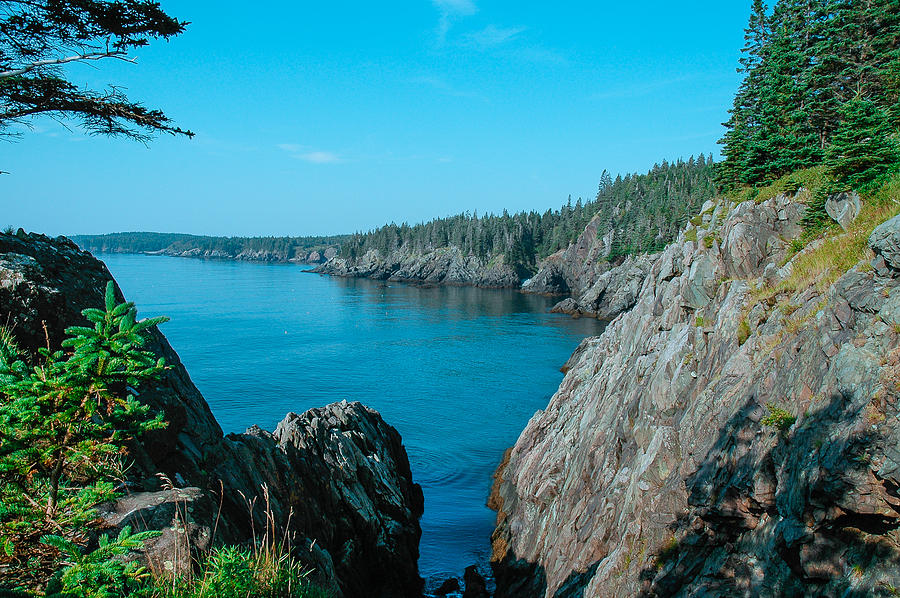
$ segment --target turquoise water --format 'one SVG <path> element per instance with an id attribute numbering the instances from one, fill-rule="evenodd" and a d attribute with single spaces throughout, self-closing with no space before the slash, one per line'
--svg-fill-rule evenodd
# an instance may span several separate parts
<path id="1" fill-rule="evenodd" d="M 105 261 L 129 300 L 137 302 L 141 316 L 168 315 L 172 321 L 161 326 L 226 433 L 242 431 L 254 423 L 271 430 L 288 411 L 300 411 L 343 399 L 358 400 L 375 408 L 401 433 L 410 458 L 414 480 L 422 485 L 425 497 L 420 567 L 425 578 L 459 576 L 467 565 L 487 562 L 494 515 L 485 505 L 495 467 L 536 410 L 544 408 L 563 377 L 559 369 L 583 337 L 600 333 L 601 322 L 546 313 L 554 300 L 507 291 L 454 287 L 426 288 L 365 280 L 330 278 L 302 271 L 303 267 L 135 255 L 103 255 Z"/>

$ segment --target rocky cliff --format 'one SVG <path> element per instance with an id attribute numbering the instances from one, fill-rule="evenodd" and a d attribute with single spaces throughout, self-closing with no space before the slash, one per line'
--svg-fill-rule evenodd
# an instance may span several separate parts
<path id="1" fill-rule="evenodd" d="M 407 247 L 402 247 L 385 256 L 373 249 L 357 259 L 337 257 L 316 268 L 316 272 L 339 276 L 373 278 L 371 279 L 432 284 L 465 285 L 493 288 L 518 288 L 522 282 L 521 273 L 505 262 L 503 256 L 488 260 L 465 255 L 456 247 L 442 248 L 423 254 L 416 253 Z"/>
<path id="2" fill-rule="evenodd" d="M 303 558 L 316 570 L 317 579 L 337 597 L 420 597 L 422 585 L 417 569 L 419 522 L 423 507 L 422 490 L 412 481 L 407 456 L 398 433 L 375 412 L 357 403 L 342 403 L 287 416 L 271 434 L 255 427 L 242 434 L 224 436 L 208 406 L 163 335 L 154 328 L 149 349 L 164 358 L 170 367 L 158 384 L 137 389 L 139 399 L 166 413 L 167 429 L 149 436 L 129 451 L 136 462 L 130 473 L 129 494 L 117 503 L 103 508 L 108 525 L 164 530 L 149 551 L 150 564 L 166 569 L 190 566 L 187 550 L 201 551 L 215 541 L 240 542 L 269 527 L 286 528 Z M 102 305 L 104 288 L 111 277 L 105 266 L 65 238 L 53 239 L 20 231 L 15 235 L 0 234 L 0 318 L 24 346 L 34 351 L 46 342 L 58 347 L 67 326 L 82 323 L 81 309 Z"/>
<path id="3" fill-rule="evenodd" d="M 565 366 L 566 376 L 545 411 L 536 413 L 498 470 L 490 504 L 499 512 L 492 550 L 499 597 L 894 595 L 900 585 L 900 421 L 897 414 L 900 389 L 900 222 L 897 218 L 873 233 L 874 268 L 865 259 L 838 278 L 830 277 L 821 260 L 836 260 L 835 247 L 817 241 L 786 261 L 805 208 L 784 195 L 765 202 L 705 206 L 703 219 L 649 263 L 632 308 L 618 316 L 599 338 L 586 339 Z"/>
<path id="4" fill-rule="evenodd" d="M 427 284 L 466 285 L 491 288 L 521 288 L 524 292 L 551 295 L 572 295 L 556 304 L 552 312 L 609 319 L 633 306 L 654 258 L 645 255 L 629 256 L 617 265 L 608 261 L 612 239 L 608 233 L 606 239 L 599 236 L 600 216 L 595 216 L 571 246 L 540 261 L 537 272 L 532 276 L 526 271 L 509 265 L 503 256 L 488 260 L 465 254 L 457 247 L 442 248 L 423 254 L 417 253 L 404 246 L 385 256 L 377 250 L 371 250 L 356 259 L 336 256 L 316 268 L 316 272 L 330 275 Z"/>
<path id="5" fill-rule="evenodd" d="M 610 253 L 612 235 L 608 234 L 605 240 L 600 234 L 600 215 L 596 215 L 589 223 L 584 230 L 572 244 L 541 261 L 537 273 L 523 284 L 523 290 L 528 292 L 552 294 L 571 294 L 576 297 L 587 291 L 596 281 L 600 275 L 609 270 L 611 266 L 606 260 Z"/>
<path id="6" fill-rule="evenodd" d="M 337 255 L 338 251 L 337 247 L 329 247 L 324 249 L 308 251 L 304 250 L 292 251 L 293 256 L 281 251 L 243 249 L 239 251 L 228 251 L 216 249 L 205 249 L 196 247 L 187 249 L 169 247 L 158 251 L 144 252 L 150 255 L 164 255 L 174 257 L 188 257 L 212 259 L 225 259 L 241 261 L 250 261 L 274 263 L 290 262 L 312 264 L 320 264 Z"/>

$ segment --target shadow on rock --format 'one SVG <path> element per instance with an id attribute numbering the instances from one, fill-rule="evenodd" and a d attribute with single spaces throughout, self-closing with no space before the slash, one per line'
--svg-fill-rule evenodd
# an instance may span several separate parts
<path id="1" fill-rule="evenodd" d="M 846 596 L 895 595 L 891 581 L 900 578 L 898 539 L 900 520 L 896 462 L 872 457 L 892 453 L 884 427 L 872 426 L 863 410 L 866 404 L 848 393 L 834 395 L 787 430 L 767 428 L 760 423 L 766 410 L 751 396 L 743 408 L 729 420 L 702 464 L 685 482 L 690 495 L 688 511 L 673 526 L 672 540 L 659 554 L 653 566 L 642 571 L 645 597 L 688 595 L 721 596 L 841 595 Z M 885 401 L 880 417 L 897 419 L 896 401 Z"/>

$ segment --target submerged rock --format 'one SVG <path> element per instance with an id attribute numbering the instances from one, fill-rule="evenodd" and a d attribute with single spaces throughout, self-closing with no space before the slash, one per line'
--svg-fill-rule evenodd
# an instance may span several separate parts
<path id="1" fill-rule="evenodd" d="M 151 434 L 129 449 L 135 462 L 129 473 L 129 495 L 104 508 L 107 524 L 117 529 L 129 524 L 139 529 L 160 529 L 164 534 L 151 545 L 147 557 L 165 570 L 184 566 L 185 542 L 201 553 L 212 542 L 245 542 L 267 525 L 266 507 L 279 530 L 288 527 L 288 535 L 320 581 L 336 597 L 419 597 L 423 586 L 417 570 L 418 546 L 423 503 L 421 490 L 412 480 L 407 455 L 398 433 L 374 411 L 360 404 L 343 402 L 286 417 L 272 434 L 255 427 L 244 434 L 224 436 L 208 406 L 164 336 L 152 328 L 147 349 L 164 358 L 169 366 L 159 382 L 136 389 L 138 399 L 165 413 L 168 428 Z M 105 265 L 67 239 L 21 234 L 0 234 L 0 320 L 14 332 L 23 349 L 33 354 L 48 341 L 57 348 L 67 327 L 82 323 L 81 309 L 102 305 L 105 285 L 112 278 Z M 177 520 L 180 504 L 191 518 Z"/>
<path id="2" fill-rule="evenodd" d="M 435 596 L 443 597 L 460 590 L 460 586 L 458 578 L 449 578 L 443 582 L 434 592 Z"/>

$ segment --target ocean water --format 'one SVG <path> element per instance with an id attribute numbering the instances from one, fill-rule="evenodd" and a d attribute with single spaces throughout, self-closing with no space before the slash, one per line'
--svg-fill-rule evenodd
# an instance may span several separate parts
<path id="1" fill-rule="evenodd" d="M 409 455 L 414 478 L 424 489 L 420 570 L 426 580 L 459 576 L 467 565 L 487 562 L 495 514 L 485 506 L 494 469 L 535 411 L 544 408 L 563 377 L 559 369 L 584 337 L 601 333 L 604 323 L 547 313 L 553 299 L 510 291 L 452 287 L 427 288 L 366 280 L 332 278 L 306 272 L 303 267 L 137 255 L 101 255 L 129 300 L 136 301 L 141 317 L 168 315 L 172 320 L 160 327 L 179 355 L 226 433 L 242 431 L 254 423 L 271 431 L 289 410 L 297 412 L 343 399 L 358 400 L 374 408 L 401 433 Z"/>

